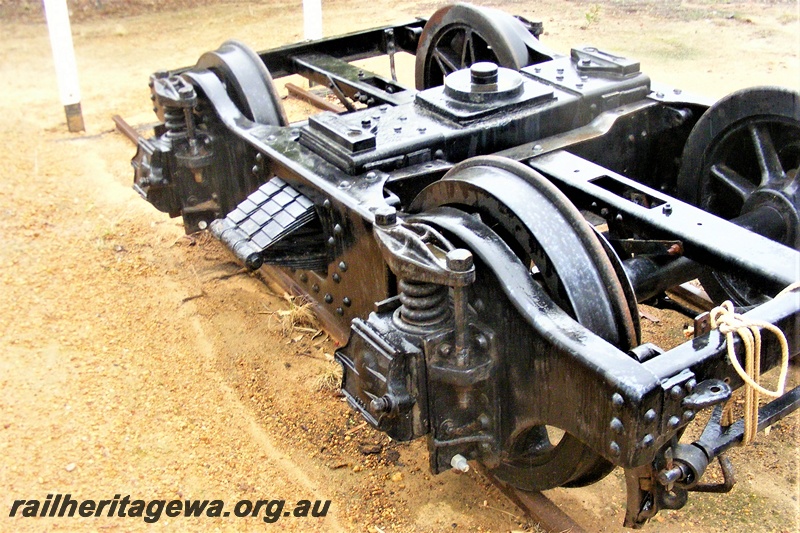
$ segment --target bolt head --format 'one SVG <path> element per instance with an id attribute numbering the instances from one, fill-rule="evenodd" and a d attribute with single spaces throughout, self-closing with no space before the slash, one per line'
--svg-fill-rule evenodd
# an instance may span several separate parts
<path id="1" fill-rule="evenodd" d="M 392 226 L 397 223 L 396 210 L 394 207 L 386 205 L 388 206 L 382 206 L 377 209 L 374 214 L 375 220 L 375 224 L 382 227 Z"/>
<path id="2" fill-rule="evenodd" d="M 451 270 L 458 272 L 464 272 L 468 271 L 472 268 L 474 263 L 472 254 L 469 250 L 463 249 L 455 249 L 447 253 L 446 257 L 447 267 Z"/>

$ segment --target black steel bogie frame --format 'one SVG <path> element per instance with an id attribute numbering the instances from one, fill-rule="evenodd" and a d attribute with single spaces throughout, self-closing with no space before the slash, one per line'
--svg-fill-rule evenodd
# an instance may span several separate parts
<path id="1" fill-rule="evenodd" d="M 327 112 L 286 127 L 252 122 L 237 107 L 217 74 L 191 68 L 174 70 L 196 89 L 209 150 L 223 154 L 218 162 L 204 168 L 216 190 L 203 200 L 215 202 L 195 219 L 183 198 L 183 213 L 190 231 L 225 215 L 248 192 L 224 190 L 225 175 L 251 169 L 255 177 L 234 180 L 259 184 L 276 175 L 315 203 L 329 266 L 313 271 L 286 269 L 282 272 L 315 301 L 335 337 L 352 343 L 336 355 L 346 368 L 343 389 L 350 402 L 369 422 L 397 438 L 408 439 L 428 434 L 433 471 L 445 470 L 456 453 L 494 467 L 505 459 L 519 431 L 538 424 L 558 426 L 612 464 L 626 468 L 634 481 L 658 460 L 700 409 L 725 400 L 704 395 L 703 384 L 726 382 L 737 388 L 742 382 L 726 358 L 725 338 L 715 330 L 663 353 L 655 351 L 642 361 L 576 322 L 531 276 L 530 264 L 493 229 L 480 223 L 467 195 L 450 207 L 413 210 L 415 199 L 463 159 L 492 153 L 524 164 L 544 175 L 581 210 L 607 221 L 611 237 L 679 242 L 681 252 L 670 262 L 669 285 L 695 278 L 699 268 L 743 275 L 769 295 L 798 280 L 800 253 L 672 197 L 675 174 L 687 135 L 708 104 L 675 94 L 652 93 L 649 79 L 626 61 L 619 71 L 589 76 L 578 68 L 582 52 L 521 69 L 524 89 L 517 97 L 490 105 L 453 104 L 440 87 L 419 92 L 350 65 L 349 61 L 385 54 L 392 49 L 415 53 L 424 20 L 263 52 L 258 55 L 275 78 L 298 73 L 369 106 L 340 116 Z M 397 279 L 380 244 L 378 216 L 390 204 L 397 208 L 399 224 L 422 224 L 436 229 L 475 254 L 479 282 L 469 290 L 469 350 L 484 354 L 458 369 L 438 360 L 443 345 L 450 346 L 460 326 L 451 318 L 424 333 L 397 328 Z M 796 292 L 751 309 L 746 316 L 773 323 L 785 332 L 792 356 L 800 352 L 800 306 Z M 629 490 L 629 526 L 651 517 L 652 505 L 670 507 L 663 490 L 644 485 Z M 765 408 L 773 419 L 797 408 L 796 392 Z M 713 457 L 742 436 L 736 426 L 707 447 Z M 762 369 L 779 364 L 777 344 L 769 335 L 764 339 Z M 514 186 L 522 196 L 531 185 L 519 176 Z M 136 154 L 141 167 L 154 156 Z M 139 152 L 154 150 L 142 140 Z M 633 284 L 638 297 L 646 290 Z M 444 197 L 436 205 L 450 205 Z"/>

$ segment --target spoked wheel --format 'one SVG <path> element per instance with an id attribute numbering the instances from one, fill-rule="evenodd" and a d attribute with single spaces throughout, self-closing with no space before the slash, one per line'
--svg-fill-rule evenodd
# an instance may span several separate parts
<path id="1" fill-rule="evenodd" d="M 456 4 L 439 9 L 428 21 L 423 30 L 416 53 L 416 87 L 420 90 L 442 85 L 446 75 L 458 70 L 466 68 L 477 62 L 488 61 L 503 67 L 517 70 L 529 64 L 528 42 L 535 39 L 520 20 L 500 11 L 463 4 Z"/>
<path id="2" fill-rule="evenodd" d="M 800 250 L 800 136 L 800 94 L 786 89 L 766 87 L 741 90 L 717 102 L 701 117 L 688 138 L 678 179 L 678 194 L 685 200 L 725 219 L 735 219 L 737 223 L 790 247 Z M 743 278 L 727 273 L 716 272 L 700 279 L 709 294 L 716 300 L 731 299 L 738 305 L 754 305 L 769 298 Z"/>
<path id="3" fill-rule="evenodd" d="M 472 214 L 451 227 L 455 232 L 460 224 L 480 236 L 480 224 L 488 228 L 506 243 L 554 302 L 584 326 L 624 351 L 638 343 L 637 326 L 619 279 L 597 236 L 572 203 L 539 173 L 519 163 L 496 157 L 478 157 L 457 165 L 441 180 L 424 189 L 410 207 L 411 212 L 427 212 L 446 206 Z M 595 482 L 610 472 L 614 466 L 570 434 L 543 423 L 517 428 L 511 441 L 504 444 L 506 452 L 500 465 L 491 471 L 496 477 L 524 490 L 543 490 L 560 486 L 580 486 Z M 508 354 L 514 358 L 525 354 Z"/>
<path id="4" fill-rule="evenodd" d="M 269 71 L 256 53 L 246 45 L 236 40 L 229 40 L 222 44 L 219 49 L 203 54 L 198 61 L 195 68 L 211 70 L 225 83 L 228 94 L 243 114 L 255 122 L 264 124 L 286 126 L 288 122 L 285 112 Z"/>

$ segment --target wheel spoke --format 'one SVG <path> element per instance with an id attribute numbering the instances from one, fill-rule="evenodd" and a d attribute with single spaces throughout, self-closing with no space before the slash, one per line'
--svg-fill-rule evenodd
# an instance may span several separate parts
<path id="1" fill-rule="evenodd" d="M 442 71 L 443 75 L 446 75 L 455 71 L 458 70 L 457 65 L 440 49 L 438 48 L 433 51 L 433 56 Z"/>
<path id="2" fill-rule="evenodd" d="M 751 124 L 748 128 L 753 142 L 761 174 L 761 181 L 760 185 L 765 185 L 771 181 L 784 179 L 785 175 L 777 152 L 774 147 L 770 133 L 764 125 Z"/>
<path id="3" fill-rule="evenodd" d="M 711 167 L 710 172 L 713 177 L 724 185 L 729 190 L 733 192 L 744 202 L 756 190 L 756 186 L 740 174 L 723 163 L 719 163 Z"/>
<path id="4" fill-rule="evenodd" d="M 461 68 L 465 68 L 470 65 L 476 61 L 474 47 L 473 38 L 471 29 L 466 29 L 464 39 L 461 56 Z"/>

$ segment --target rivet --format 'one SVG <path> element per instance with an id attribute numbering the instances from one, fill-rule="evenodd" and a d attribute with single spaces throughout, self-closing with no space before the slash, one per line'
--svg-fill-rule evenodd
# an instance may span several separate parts
<path id="1" fill-rule="evenodd" d="M 651 409 L 649 409 L 644 415 L 644 417 L 645 421 L 649 422 L 653 422 L 656 418 L 656 414 L 655 410 Z"/>
<path id="2" fill-rule="evenodd" d="M 340 224 L 336 224 L 333 229 L 334 234 L 337 235 L 341 235 L 343 231 L 343 229 L 341 225 Z"/>
<path id="3" fill-rule="evenodd" d="M 394 132 L 397 133 L 401 133 L 402 131 L 402 127 L 398 126 L 395 126 L 394 128 Z"/>
<path id="4" fill-rule="evenodd" d="M 478 347 L 485 350 L 488 346 L 488 340 L 485 335 L 481 334 L 477 334 L 475 338 L 475 342 L 477 343 Z"/>
<path id="5" fill-rule="evenodd" d="M 424 134 L 426 131 L 426 127 L 420 127 L 417 129 L 420 134 Z"/>
<path id="6" fill-rule="evenodd" d="M 683 391 L 680 386 L 676 385 L 670 389 L 670 395 L 672 399 L 677 400 L 681 399 L 683 396 Z"/>
<path id="7" fill-rule="evenodd" d="M 581 89 L 583 88 L 583 83 L 577 83 L 576 86 L 576 88 Z"/>
<path id="8" fill-rule="evenodd" d="M 692 378 L 688 380 L 685 384 L 685 388 L 688 393 L 692 393 L 694 390 L 697 384 L 696 380 Z"/>
<path id="9" fill-rule="evenodd" d="M 343 308 L 339 307 L 337 307 L 335 311 L 339 316 L 341 316 L 345 313 L 344 312 Z"/>
<path id="10" fill-rule="evenodd" d="M 257 153 L 255 157 L 256 161 L 259 162 L 263 161 L 263 154 L 261 153 Z"/>
<path id="11" fill-rule="evenodd" d="M 349 307 L 350 307 L 352 303 L 350 298 L 348 297 L 344 297 L 342 303 L 343 301 L 344 306 Z"/>
<path id="12" fill-rule="evenodd" d="M 656 93 L 656 97 L 659 98 L 664 98 L 665 94 L 661 92 L 657 92 L 659 93 Z"/>
<path id="13" fill-rule="evenodd" d="M 624 404 L 624 400 L 622 396 L 618 393 L 614 393 L 612 396 L 612 404 L 616 409 L 621 408 Z"/>
<path id="14" fill-rule="evenodd" d="M 556 75 L 556 80 L 558 81 L 562 81 L 564 80 L 564 76 L 562 75 L 558 75 L 557 77 Z"/>
<path id="15" fill-rule="evenodd" d="M 695 415 L 694 411 L 688 410 L 683 413 L 683 419 L 688 422 L 692 421 L 695 417 Z"/>
<path id="16" fill-rule="evenodd" d="M 371 171 L 367 173 L 365 177 L 367 181 L 372 182 L 377 181 L 378 177 L 377 173 L 373 171 Z"/>
<path id="17" fill-rule="evenodd" d="M 268 136 L 266 140 L 269 142 L 274 142 L 277 138 L 276 136 L 271 134 L 271 135 Z"/>
<path id="18" fill-rule="evenodd" d="M 338 188 L 342 190 L 346 190 L 350 188 L 351 185 L 349 181 L 345 180 L 344 180 L 339 183 Z"/>
<path id="19" fill-rule="evenodd" d="M 300 280 L 305 283 L 308 279 L 308 277 L 306 273 L 302 273 L 300 276 Z"/>
<path id="20" fill-rule="evenodd" d="M 620 419 L 615 417 L 616 418 L 612 418 L 610 425 L 611 430 L 619 434 L 620 434 L 624 431 L 624 426 L 621 420 Z"/>
<path id="21" fill-rule="evenodd" d="M 329 304 L 332 303 L 333 299 L 332 295 L 330 293 L 326 293 L 324 296 L 324 301 Z"/>
<path id="22" fill-rule="evenodd" d="M 533 151 L 536 153 L 541 152 L 543 149 L 542 145 L 538 144 L 537 144 L 533 146 Z"/>
<path id="23" fill-rule="evenodd" d="M 541 67 L 535 67 L 534 69 L 535 73 L 540 73 L 541 71 Z"/>
<path id="24" fill-rule="evenodd" d="M 621 452 L 620 447 L 615 441 L 611 441 L 609 448 L 611 455 L 615 456 L 619 456 Z"/>
<path id="25" fill-rule="evenodd" d="M 682 93 L 682 90 L 677 88 L 673 90 L 674 94 L 679 95 Z"/>
<path id="26" fill-rule="evenodd" d="M 341 261 L 338 265 L 339 268 L 342 272 L 346 272 L 347 270 L 347 264 L 343 261 Z"/>
<path id="27" fill-rule="evenodd" d="M 371 122 L 369 119 L 365 119 L 361 121 L 361 124 L 362 128 L 368 128 L 371 126 Z"/>
<path id="28" fill-rule="evenodd" d="M 256 165 L 254 165 L 251 169 L 252 173 L 254 174 L 258 174 L 259 172 L 259 167 Z"/>
<path id="29" fill-rule="evenodd" d="M 600 214 L 602 217 L 606 217 L 608 216 L 610 212 L 609 209 L 604 207 L 605 208 L 601 208 Z"/>
<path id="30" fill-rule="evenodd" d="M 339 274 L 338 273 L 334 273 L 332 276 L 332 278 L 335 283 L 339 283 L 341 280 L 341 278 Z"/>
<path id="31" fill-rule="evenodd" d="M 407 119 L 407 117 L 405 116 L 400 116 L 399 119 L 401 121 L 406 121 Z"/>
<path id="32" fill-rule="evenodd" d="M 323 205 L 324 208 L 329 209 L 331 208 L 331 203 L 329 199 L 325 199 L 327 200 L 324 200 Z"/>
<path id="33" fill-rule="evenodd" d="M 316 293 L 317 292 L 319 292 L 320 288 L 318 284 L 313 284 L 312 287 L 312 291 Z"/>
<path id="34" fill-rule="evenodd" d="M 335 240 L 333 237 L 329 237 L 326 242 L 327 242 L 327 245 L 332 247 L 333 246 L 335 245 Z"/>
<path id="35" fill-rule="evenodd" d="M 615 218 L 615 219 L 617 222 L 621 222 L 623 221 L 623 217 L 622 214 L 617 214 Z"/>
<path id="36" fill-rule="evenodd" d="M 662 213 L 668 216 L 672 214 L 673 209 L 671 205 L 668 203 L 662 207 Z"/>
<path id="37" fill-rule="evenodd" d="M 641 442 L 642 446 L 646 448 L 650 447 L 654 444 L 655 440 L 652 434 L 646 434 L 643 438 Z"/>
<path id="38" fill-rule="evenodd" d="M 558 74 L 562 74 L 564 73 L 564 69 L 562 68 L 558 68 L 557 71 Z"/>
<path id="39" fill-rule="evenodd" d="M 670 417 L 667 423 L 668 427 L 672 429 L 677 428 L 680 423 L 680 419 L 676 416 L 671 416 L 673 417 Z"/>

